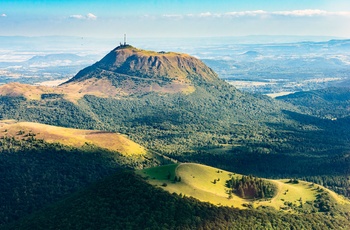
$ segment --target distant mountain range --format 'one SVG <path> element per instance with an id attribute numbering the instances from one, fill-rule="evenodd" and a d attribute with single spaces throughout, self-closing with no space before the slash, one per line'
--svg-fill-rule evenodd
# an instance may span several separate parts
<path id="1" fill-rule="evenodd" d="M 80 56 L 75 54 L 67 53 L 57 53 L 59 54 L 38 55 L 34 56 L 31 58 L 25 61 L 21 62 L 0 62 L 0 67 L 19 66 L 19 65 L 26 66 L 48 67 L 53 66 L 51 67 L 67 66 L 86 65 L 91 63 L 95 60 L 96 56 L 92 55 L 86 56 Z"/>

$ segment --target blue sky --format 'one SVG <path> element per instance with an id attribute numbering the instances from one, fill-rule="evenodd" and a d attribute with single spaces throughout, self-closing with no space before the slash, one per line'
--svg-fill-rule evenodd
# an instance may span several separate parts
<path id="1" fill-rule="evenodd" d="M 95 37 L 105 37 L 110 38 L 117 37 L 124 33 L 134 37 L 191 37 L 269 35 L 332 36 L 350 38 L 350 8 L 349 0 L 223 0 L 210 1 L 206 0 L 197 1 L 191 0 L 140 0 L 108 1 L 70 0 L 52 1 L 0 0 L 0 36 L 11 36 L 15 35 L 30 36 L 64 35 Z"/>

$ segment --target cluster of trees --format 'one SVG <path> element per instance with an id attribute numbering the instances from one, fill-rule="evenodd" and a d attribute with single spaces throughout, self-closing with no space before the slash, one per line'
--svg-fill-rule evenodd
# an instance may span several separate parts
<path id="1" fill-rule="evenodd" d="M 323 191 L 321 191 L 321 192 L 317 194 L 316 199 L 314 202 L 314 206 L 321 212 L 327 212 L 331 211 L 334 207 L 334 203 L 331 200 L 328 193 Z"/>
<path id="2" fill-rule="evenodd" d="M 260 178 L 254 177 L 250 175 L 251 176 L 243 176 L 239 178 L 232 176 L 231 179 L 226 181 L 226 187 L 230 188 L 229 193 L 229 197 L 232 196 L 231 193 L 234 193 L 243 198 L 249 199 L 253 199 L 272 198 L 275 194 L 277 190 L 276 186 L 271 183 L 264 180 Z"/>
<path id="3" fill-rule="evenodd" d="M 174 176 L 172 181 L 175 183 L 177 182 L 181 182 L 181 178 L 179 175 L 179 177 L 175 175 L 176 176 Z M 170 172 L 169 172 L 167 176 L 167 178 L 170 182 L 171 180 L 172 176 Z"/>
<path id="4" fill-rule="evenodd" d="M 318 184 L 322 185 L 346 197 L 350 198 L 350 176 L 349 174 L 345 174 L 345 176 L 339 175 L 332 175 L 312 176 L 307 176 L 299 177 L 303 180 L 309 181 Z"/>
<path id="5" fill-rule="evenodd" d="M 314 213 L 302 215 L 286 213 L 267 208 L 242 210 L 228 207 L 219 207 L 190 198 L 168 193 L 159 188 L 153 187 L 132 172 L 121 171 L 85 190 L 76 193 L 71 196 L 17 222 L 3 227 L 3 229 L 28 229 L 34 227 L 38 229 L 243 229 L 314 229 L 318 230 L 329 229 L 346 229 L 349 224 L 349 220 L 342 216 L 332 216 L 321 213 Z"/>

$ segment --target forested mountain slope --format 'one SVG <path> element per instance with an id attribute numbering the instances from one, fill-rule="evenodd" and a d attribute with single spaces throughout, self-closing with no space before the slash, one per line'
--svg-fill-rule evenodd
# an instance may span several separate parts
<path id="1" fill-rule="evenodd" d="M 85 190 L 77 193 L 41 211 L 29 216 L 14 224 L 5 227 L 5 229 L 27 229 L 35 227 L 37 229 L 165 229 L 223 229 L 228 228 L 239 229 L 346 229 L 350 222 L 343 216 L 339 216 L 336 212 L 331 215 L 319 213 L 300 215 L 282 213 L 269 209 L 254 209 L 242 210 L 225 207 L 218 207 L 190 198 L 177 195 L 172 195 L 148 184 L 139 177 L 130 172 L 120 172 Z"/>
<path id="2" fill-rule="evenodd" d="M 147 153 L 146 149 L 138 145 L 127 138 L 119 134 L 94 130 L 82 130 L 45 125 L 40 123 L 8 121 L 1 120 L 0 125 L 0 172 L 1 176 L 0 197 L 0 227 L 50 204 L 61 199 L 66 196 L 110 175 L 120 168 L 141 168 L 153 166 L 159 164 L 152 154 Z"/>

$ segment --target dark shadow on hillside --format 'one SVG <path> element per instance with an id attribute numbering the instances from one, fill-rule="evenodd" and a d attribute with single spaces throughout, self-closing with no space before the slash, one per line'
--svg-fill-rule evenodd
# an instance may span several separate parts
<path id="1" fill-rule="evenodd" d="M 207 152 L 201 152 L 200 154 L 184 157 L 178 160 L 197 162 L 221 168 L 229 171 L 246 175 L 252 175 L 260 177 L 273 178 L 298 178 L 306 176 L 333 175 L 346 175 L 350 173 L 349 156 L 344 155 L 334 156 L 329 156 L 322 154 L 324 156 L 301 155 L 279 154 L 268 154 L 248 153 L 241 149 L 237 149 L 228 154 L 222 154 L 218 155 Z"/>

